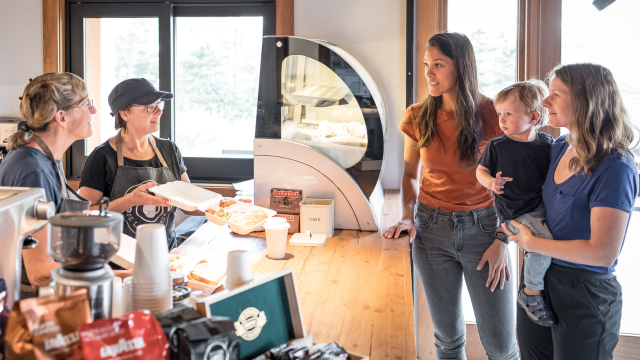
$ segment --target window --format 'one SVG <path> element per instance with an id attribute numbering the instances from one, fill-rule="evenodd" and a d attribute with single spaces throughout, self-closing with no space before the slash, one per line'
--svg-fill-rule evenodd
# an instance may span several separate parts
<path id="1" fill-rule="evenodd" d="M 462 33 L 469 37 L 473 45 L 477 63 L 479 91 L 486 96 L 492 98 L 502 89 L 516 81 L 517 23 L 517 2 L 510 0 L 495 0 L 489 8 L 485 2 L 469 0 L 448 0 L 448 30 Z"/>
<path id="2" fill-rule="evenodd" d="M 210 157 L 223 158 L 252 158 L 254 138 L 263 25 L 263 17 L 224 17 L 176 18 L 176 137 L 175 141 L 184 156 L 202 158 Z"/>
<path id="3" fill-rule="evenodd" d="M 562 46 L 561 59 L 563 64 L 586 62 L 602 65 L 611 70 L 621 92 L 624 104 L 636 126 L 640 126 L 640 73 L 636 70 L 640 65 L 640 51 L 634 42 L 628 40 L 630 35 L 640 33 L 640 24 L 635 17 L 640 11 L 640 3 L 633 1 L 617 1 L 602 11 L 598 11 L 593 5 L 579 0 L 562 0 Z M 626 239 L 616 269 L 616 274 L 623 289 L 623 313 L 620 332 L 630 334 L 640 334 L 640 311 L 636 305 L 640 303 L 640 293 L 637 276 L 640 272 L 640 264 L 637 259 L 640 255 L 640 246 L 635 239 L 640 239 L 640 200 L 637 200 L 627 232 Z M 635 149 L 636 163 L 640 158 L 640 149 Z"/>
<path id="4" fill-rule="evenodd" d="M 495 0 L 490 8 L 486 3 L 472 0 L 448 0 L 448 16 L 447 25 L 448 31 L 460 32 L 468 36 L 474 48 L 477 65 L 479 92 L 488 97 L 493 98 L 500 90 L 516 81 L 517 25 L 517 3 L 512 0 Z M 463 281 L 463 310 L 466 322 L 475 324 L 475 317 L 471 301 L 466 285 Z M 515 243 L 510 243 L 509 249 L 513 269 L 517 263 L 518 249 Z M 513 281 L 517 277 L 515 272 L 511 275 Z M 518 287 L 514 285 L 514 298 Z"/>
<path id="5" fill-rule="evenodd" d="M 149 80 L 160 90 L 173 92 L 174 98 L 167 102 L 160 123 L 159 136 L 172 139 L 180 148 L 191 179 L 197 182 L 231 182 L 253 178 L 253 144 L 262 39 L 263 35 L 275 35 L 275 2 L 250 0 L 239 2 L 202 1 L 192 2 L 181 0 L 135 3 L 108 3 L 103 0 L 91 0 L 78 3 L 67 1 L 67 69 L 85 79 L 98 111 L 92 123 L 94 132 L 91 138 L 74 143 L 69 151 L 67 175 L 79 178 L 86 159 L 94 148 L 116 134 L 107 99 L 110 92 L 117 83 L 128 78 L 143 77 Z"/>
<path id="6" fill-rule="evenodd" d="M 116 135 L 117 131 L 114 126 L 114 119 L 110 114 L 111 110 L 108 105 L 108 95 L 115 85 L 124 80 L 131 78 L 146 78 L 159 89 L 159 66 L 158 57 L 159 53 L 158 32 L 158 18 L 86 18 L 85 42 L 86 54 L 91 55 L 86 57 L 86 74 L 85 78 L 90 96 L 96 105 L 97 111 L 92 121 L 93 132 L 86 142 L 84 154 L 88 156 L 97 146 Z"/>

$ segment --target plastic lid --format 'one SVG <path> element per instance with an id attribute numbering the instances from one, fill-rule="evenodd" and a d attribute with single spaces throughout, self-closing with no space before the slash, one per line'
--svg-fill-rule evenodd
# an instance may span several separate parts
<path id="1" fill-rule="evenodd" d="M 290 225 L 285 218 L 277 217 L 272 217 L 267 220 L 263 226 L 266 229 L 277 230 L 282 229 L 286 229 L 290 228 Z"/>
<path id="2" fill-rule="evenodd" d="M 123 223 L 123 215 L 121 214 L 109 211 L 102 215 L 101 215 L 96 211 L 94 212 L 76 212 L 57 214 L 49 219 L 49 223 L 54 226 L 70 228 L 88 228 L 111 227 Z"/>

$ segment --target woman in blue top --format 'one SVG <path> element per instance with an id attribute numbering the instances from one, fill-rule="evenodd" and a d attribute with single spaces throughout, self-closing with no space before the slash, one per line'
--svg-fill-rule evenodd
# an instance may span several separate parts
<path id="1" fill-rule="evenodd" d="M 72 143 L 78 140 L 87 138 L 92 134 L 91 119 L 96 110 L 88 94 L 86 85 L 82 79 L 72 73 L 49 73 L 41 75 L 30 81 L 20 98 L 20 116 L 27 121 L 10 138 L 8 144 L 9 153 L 0 165 L 0 186 L 32 187 L 45 189 L 46 200 L 56 203 L 56 213 L 87 210 L 90 204 L 75 193 L 66 183 L 61 161 L 62 156 Z M 59 266 L 47 252 L 47 229 L 45 228 L 32 236 L 40 242 L 34 249 L 23 250 L 24 265 L 22 275 L 21 298 L 36 296 L 37 287 L 49 285 L 50 271 Z"/>
<path id="2" fill-rule="evenodd" d="M 550 168 L 543 189 L 543 199 L 547 212 L 547 225 L 555 240 L 536 238 L 526 226 L 511 221 L 521 231 L 517 236 L 507 230 L 511 240 L 516 241 L 520 248 L 552 257 L 553 261 L 546 275 L 547 297 L 557 316 L 558 322 L 555 327 L 541 327 L 530 321 L 522 308 L 518 309 L 517 330 L 522 359 L 612 359 L 614 349 L 618 341 L 622 306 L 621 287 L 613 273 L 623 244 L 635 199 L 638 194 L 638 172 L 629 149 L 633 139 L 632 127 L 618 88 L 610 71 L 602 66 L 590 64 L 575 64 L 556 67 L 551 73 L 550 96 L 541 103 L 549 110 L 550 126 L 567 128 L 571 134 L 557 138 L 552 146 L 550 156 Z"/>

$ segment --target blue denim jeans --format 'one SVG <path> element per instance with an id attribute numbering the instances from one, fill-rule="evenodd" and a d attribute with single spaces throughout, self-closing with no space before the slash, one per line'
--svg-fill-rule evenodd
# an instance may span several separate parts
<path id="1" fill-rule="evenodd" d="M 436 355 L 438 359 L 465 359 L 466 328 L 462 308 L 462 286 L 463 274 L 471 299 L 481 341 L 490 360 L 519 358 L 515 335 L 514 299 L 512 281 L 506 281 L 502 291 L 498 286 L 493 293 L 486 285 L 488 277 L 488 263 L 478 272 L 477 267 L 485 251 L 493 244 L 498 226 L 498 219 L 493 206 L 471 211 L 448 212 L 432 208 L 417 202 L 414 218 L 417 235 L 413 245 L 413 262 L 422 282 L 429 308 L 435 336 Z M 509 258 L 509 269 L 512 269 Z"/>
<path id="2" fill-rule="evenodd" d="M 531 289 L 536 290 L 544 290 L 544 276 L 551 263 L 551 257 L 546 256 L 536 253 L 530 252 L 526 252 L 524 260 L 523 271 L 525 285 Z M 554 239 L 546 225 L 546 210 L 543 204 L 533 211 L 515 218 L 514 220 L 528 227 L 536 237 L 547 239 Z M 520 230 L 515 227 L 507 220 L 508 228 L 517 235 Z"/>

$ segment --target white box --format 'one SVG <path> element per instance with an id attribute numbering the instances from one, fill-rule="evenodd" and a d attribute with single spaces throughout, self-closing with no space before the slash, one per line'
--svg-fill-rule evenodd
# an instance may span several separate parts
<path id="1" fill-rule="evenodd" d="M 334 212 L 335 200 L 331 199 L 318 199 L 306 198 L 300 202 L 300 232 L 304 233 L 309 230 L 313 234 L 323 234 L 327 235 L 327 238 L 332 237 L 334 232 Z"/>
<path id="2" fill-rule="evenodd" d="M 192 184 L 180 181 L 176 181 L 157 186 L 147 190 L 153 195 L 167 199 L 171 205 L 187 211 L 192 211 L 197 210 L 198 206 L 203 206 L 218 199 L 223 198 L 220 194 L 210 191 Z"/>

